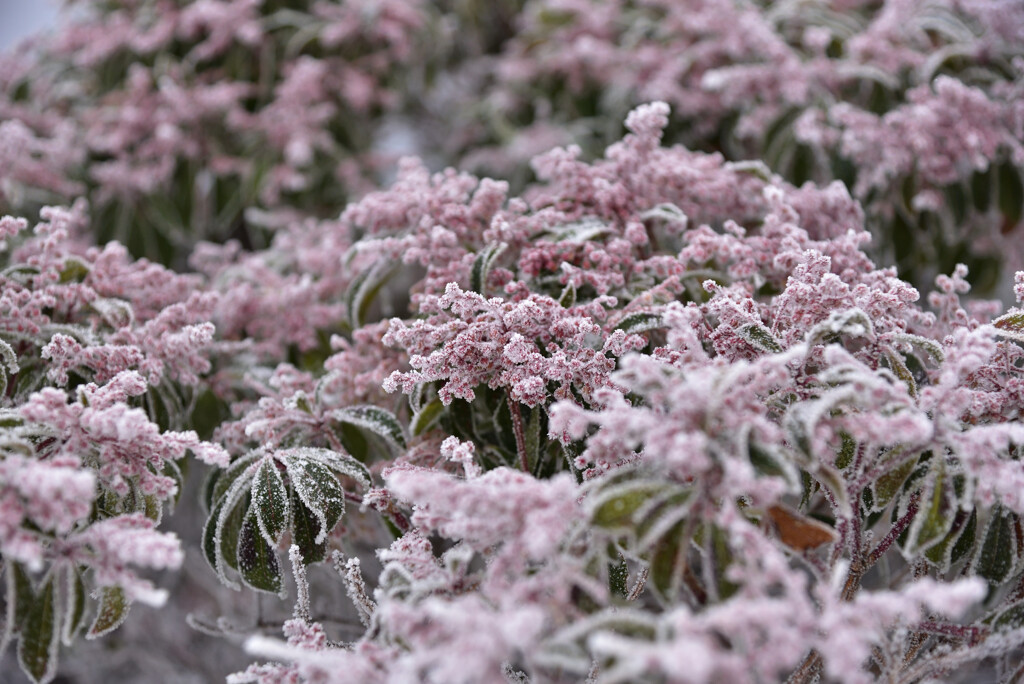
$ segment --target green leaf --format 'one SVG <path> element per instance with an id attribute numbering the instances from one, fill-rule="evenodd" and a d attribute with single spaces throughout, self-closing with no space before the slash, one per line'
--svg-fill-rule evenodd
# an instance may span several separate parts
<path id="1" fill-rule="evenodd" d="M 180 501 L 185 485 L 185 478 L 180 464 L 176 461 L 168 459 L 164 462 L 164 466 L 161 471 L 163 475 L 170 477 L 175 481 L 176 487 L 176 491 L 172 502 L 173 506 L 177 506 Z M 146 514 L 159 523 L 162 512 L 162 507 L 157 499 L 156 504 L 160 512 L 157 517 L 152 517 L 150 514 L 151 503 L 147 502 L 147 509 Z M 184 459 L 181 462 L 187 465 L 188 461 Z"/>
<path id="2" fill-rule="evenodd" d="M 617 562 L 609 562 L 608 567 L 609 587 L 613 595 L 623 598 L 627 596 L 628 590 L 628 566 L 625 558 L 619 553 Z"/>
<path id="3" fill-rule="evenodd" d="M 749 174 L 763 181 L 769 182 L 773 179 L 773 174 L 770 168 L 762 160 L 743 160 L 745 161 L 729 162 L 725 163 L 726 168 L 737 173 Z"/>
<path id="4" fill-rule="evenodd" d="M 682 520 L 673 526 L 666 534 L 660 537 L 651 554 L 649 579 L 656 593 L 669 603 L 674 602 L 685 566 L 685 558 L 683 554 L 687 540 L 683 540 L 684 524 Z"/>
<path id="5" fill-rule="evenodd" d="M 918 511 L 910 525 L 903 548 L 905 556 L 909 559 L 913 559 L 934 545 L 939 543 L 949 534 L 953 524 L 958 504 L 942 459 L 934 459 L 932 463 L 931 474 L 922 487 Z"/>
<path id="6" fill-rule="evenodd" d="M 71 645 L 79 632 L 84 626 L 86 611 L 86 588 L 81 575 L 74 566 L 67 568 L 66 575 L 66 584 L 67 598 L 65 612 L 62 623 L 62 641 L 67 646 Z"/>
<path id="7" fill-rule="evenodd" d="M 202 536 L 202 547 L 204 556 L 211 567 L 216 570 L 218 566 L 217 557 L 217 543 L 216 539 L 217 525 L 225 502 L 222 500 L 211 510 L 204 525 Z"/>
<path id="8" fill-rule="evenodd" d="M 558 300 L 559 304 L 564 308 L 570 308 L 575 305 L 577 298 L 577 293 L 575 285 L 571 282 L 565 286 Z"/>
<path id="9" fill-rule="evenodd" d="M 219 543 L 218 550 L 221 558 L 227 566 L 233 569 L 238 569 L 238 562 L 236 552 L 238 540 L 243 522 L 250 505 L 248 492 L 238 499 L 231 508 L 223 511 L 218 525 Z M 231 507 L 231 501 L 227 500 L 227 505 Z"/>
<path id="10" fill-rule="evenodd" d="M 1020 309 L 1014 309 L 996 319 L 993 324 L 996 328 L 999 335 L 1019 341 L 1024 342 L 1024 310 Z"/>
<path id="11" fill-rule="evenodd" d="M 784 478 L 795 489 L 798 484 L 798 475 L 796 471 L 777 447 L 767 444 L 759 444 L 755 442 L 748 442 L 748 452 L 751 465 L 762 475 Z"/>
<path id="12" fill-rule="evenodd" d="M 222 469 L 213 468 L 208 473 L 202 485 L 202 491 L 201 496 L 204 508 L 207 513 L 211 512 L 215 501 L 214 492 L 218 481 L 224 472 Z"/>
<path id="13" fill-rule="evenodd" d="M 50 573 L 36 595 L 21 625 L 18 649 L 18 659 L 23 670 L 36 682 L 45 682 L 51 680 L 56 671 L 57 659 L 58 634 L 56 616 L 56 597 L 54 575 Z"/>
<path id="14" fill-rule="evenodd" d="M 95 619 L 86 635 L 86 639 L 95 639 L 111 632 L 119 627 L 127 617 L 131 604 L 121 587 L 115 586 L 103 587 L 99 590 L 99 605 Z"/>
<path id="15" fill-rule="evenodd" d="M 957 538 L 950 555 L 950 564 L 958 562 L 972 552 L 973 552 L 976 541 L 977 531 L 977 510 L 973 508 L 967 522 L 962 531 Z"/>
<path id="16" fill-rule="evenodd" d="M 59 282 L 62 284 L 73 282 L 82 282 L 90 272 L 90 268 L 86 263 L 75 257 L 70 257 L 65 260 L 62 270 L 59 275 Z"/>
<path id="17" fill-rule="evenodd" d="M 414 436 L 418 436 L 428 429 L 433 424 L 443 411 L 444 407 L 440 399 L 434 398 L 413 415 L 410 425 L 410 434 Z"/>
<path id="18" fill-rule="evenodd" d="M 615 326 L 615 330 L 622 330 L 628 334 L 636 334 L 647 331 L 660 328 L 665 327 L 660 314 L 648 312 L 638 312 L 628 316 L 623 319 Z"/>
<path id="19" fill-rule="evenodd" d="M 873 495 L 873 510 L 883 510 L 892 499 L 901 489 L 917 465 L 919 459 L 915 456 L 892 468 L 876 480 L 872 485 Z"/>
<path id="20" fill-rule="evenodd" d="M 320 528 L 320 524 L 316 516 L 301 500 L 297 495 L 292 495 L 291 500 L 293 542 L 298 545 L 304 564 L 309 564 L 323 561 L 326 556 L 326 541 L 317 543 L 316 539 Z"/>
<path id="21" fill-rule="evenodd" d="M 14 374 L 19 372 L 20 368 L 18 363 L 17 356 L 10 344 L 0 338 L 0 361 L 9 373 Z M 6 377 L 3 376 L 4 387 L 6 387 Z"/>
<path id="22" fill-rule="evenodd" d="M 237 589 L 238 585 L 227 577 L 226 569 L 229 567 L 237 569 L 237 561 L 236 552 L 238 536 L 242 521 L 248 508 L 250 493 L 238 483 L 237 489 L 231 492 L 232 496 L 222 497 L 213 508 L 204 526 L 202 545 L 205 558 L 225 585 Z"/>
<path id="23" fill-rule="evenodd" d="M 362 327 L 366 320 L 366 316 L 372 303 L 384 285 L 398 269 L 398 265 L 388 261 L 381 261 L 360 274 L 354 279 L 347 292 L 346 301 L 350 325 L 354 329 Z"/>
<path id="24" fill-rule="evenodd" d="M 851 464 L 856 453 L 857 443 L 847 432 L 843 431 L 841 434 L 842 443 L 834 465 L 841 471 Z"/>
<path id="25" fill-rule="evenodd" d="M 264 454 L 258 451 L 253 451 L 232 462 L 226 469 L 224 469 L 212 484 L 212 494 L 210 498 L 210 504 L 214 504 L 220 500 L 233 486 L 237 484 L 237 480 Z"/>
<path id="26" fill-rule="evenodd" d="M 999 584 L 1011 576 L 1017 557 L 1017 537 L 1015 527 L 1016 515 L 997 506 L 994 507 L 979 550 L 975 560 L 975 574 L 986 579 L 992 584 Z"/>
<path id="27" fill-rule="evenodd" d="M 663 203 L 657 205 L 641 214 L 641 219 L 645 220 L 652 219 L 658 219 L 670 224 L 680 224 L 684 230 L 688 224 L 688 217 L 679 207 L 672 203 Z"/>
<path id="28" fill-rule="evenodd" d="M 545 232 L 556 241 L 564 241 L 578 243 L 589 242 L 610 232 L 608 227 L 602 220 L 592 217 L 586 217 L 578 221 L 548 228 Z"/>
<path id="29" fill-rule="evenodd" d="M 322 543 L 344 513 L 345 507 L 344 491 L 333 472 L 323 464 L 303 458 L 290 458 L 287 462 L 287 469 L 293 489 L 300 499 L 315 515 L 320 525 L 320 530 L 314 540 L 316 544 Z"/>
<path id="30" fill-rule="evenodd" d="M 906 386 L 910 396 L 916 398 L 918 393 L 916 380 L 913 374 L 909 369 L 903 357 L 899 352 L 893 351 L 885 351 L 885 358 L 888 363 L 890 369 Z"/>
<path id="31" fill-rule="evenodd" d="M 940 572 L 947 572 L 952 564 L 963 558 L 973 544 L 977 517 L 976 512 L 973 508 L 969 513 L 963 510 L 957 511 L 949 533 L 938 543 L 927 549 L 924 553 L 925 558 L 936 566 Z"/>
<path id="32" fill-rule="evenodd" d="M 237 550 L 238 570 L 244 582 L 254 589 L 279 595 L 282 591 L 282 581 L 280 565 L 274 547 L 270 545 L 261 533 L 256 515 L 251 510 L 245 517 L 239 533 Z"/>
<path id="33" fill-rule="evenodd" d="M 288 525 L 289 518 L 288 495 L 284 481 L 278 469 L 276 460 L 272 458 L 265 458 L 255 474 L 251 490 L 251 508 L 255 511 L 259 530 L 269 545 L 276 547 Z"/>
<path id="34" fill-rule="evenodd" d="M 1004 632 L 1019 629 L 1024 626 L 1024 601 L 1018 601 L 1005 608 L 990 620 L 990 623 L 996 632 Z"/>
<path id="35" fill-rule="evenodd" d="M 594 496 L 590 502 L 592 524 L 607 529 L 634 526 L 634 514 L 656 494 L 664 491 L 667 485 L 662 482 L 647 480 L 635 480 L 608 487 Z"/>
<path id="36" fill-rule="evenodd" d="M 970 180 L 971 192 L 975 207 L 979 212 L 984 213 L 988 211 L 991 203 L 991 191 L 994 185 L 993 178 L 993 169 L 990 167 L 984 171 L 975 171 Z"/>
<path id="37" fill-rule="evenodd" d="M 714 525 L 711 529 L 710 544 L 707 556 L 713 570 L 720 599 L 727 599 L 737 591 L 739 586 L 725 579 L 728 567 L 733 561 L 733 554 L 728 542 L 727 532 Z"/>
<path id="38" fill-rule="evenodd" d="M 997 168 L 998 180 L 999 206 L 1001 212 L 1005 218 L 1006 223 L 1011 229 L 1020 223 L 1022 215 L 1022 202 L 1024 202 L 1024 189 L 1018 170 L 1015 165 L 1010 162 L 1005 162 Z"/>
<path id="39" fill-rule="evenodd" d="M 736 333 L 745 341 L 756 349 L 766 353 L 780 353 L 783 349 L 781 345 L 764 325 L 760 324 L 748 323 L 736 329 Z"/>
<path id="40" fill-rule="evenodd" d="M 844 337 L 857 339 L 862 338 L 870 340 L 875 338 L 872 321 L 866 313 L 857 307 L 840 311 L 833 311 L 828 319 L 814 326 L 808 336 L 809 345 L 840 343 Z"/>
<path id="41" fill-rule="evenodd" d="M 392 413 L 379 407 L 370 405 L 364 405 L 337 409 L 328 412 L 330 417 L 340 422 L 351 424 L 374 433 L 383 438 L 396 450 L 404 450 L 406 446 L 406 441 L 401 425 Z"/>
<path id="42" fill-rule="evenodd" d="M 31 578 L 25 571 L 22 565 L 16 562 L 8 562 L 8 598 L 13 600 L 13 623 L 16 630 L 24 623 L 35 599 L 35 592 Z"/>
<path id="43" fill-rule="evenodd" d="M 507 248 L 506 243 L 492 243 L 478 253 L 471 268 L 470 281 L 470 289 L 486 297 L 486 286 L 490 271 L 495 261 Z"/>
<path id="44" fill-rule="evenodd" d="M 328 449 L 313 447 L 298 447 L 278 452 L 274 456 L 281 462 L 287 464 L 293 460 L 306 460 L 315 462 L 327 467 L 339 474 L 355 479 L 363 486 L 369 486 L 371 482 L 370 470 L 363 464 L 348 454 L 338 452 Z"/>

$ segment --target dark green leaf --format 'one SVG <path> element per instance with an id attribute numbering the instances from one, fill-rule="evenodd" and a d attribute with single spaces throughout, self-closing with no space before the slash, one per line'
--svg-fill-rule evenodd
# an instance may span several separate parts
<path id="1" fill-rule="evenodd" d="M 127 617 L 131 604 L 121 587 L 112 586 L 99 589 L 99 604 L 96 616 L 86 636 L 87 639 L 94 639 L 109 633 L 121 625 Z"/>
<path id="2" fill-rule="evenodd" d="M 955 563 L 964 558 L 974 550 L 977 532 L 977 509 L 972 509 L 968 520 L 961 533 L 958 535 L 950 555 L 950 563 Z"/>
<path id="3" fill-rule="evenodd" d="M 434 398 L 417 412 L 414 415 L 410 423 L 410 433 L 414 436 L 418 436 L 429 428 L 441 414 L 444 408 L 443 404 L 438 398 Z"/>
<path id="4" fill-rule="evenodd" d="M 296 496 L 292 496 L 291 501 L 293 540 L 298 546 L 304 563 L 309 564 L 322 561 L 326 556 L 326 540 L 317 544 L 316 539 L 320 528 L 320 524 L 315 514 Z"/>
<path id="5" fill-rule="evenodd" d="M 763 325 L 750 323 L 739 327 L 736 331 L 737 335 L 756 349 L 768 353 L 781 353 L 782 347 L 767 328 Z"/>
<path id="6" fill-rule="evenodd" d="M 998 632 L 1016 630 L 1024 626 L 1024 601 L 1019 601 L 999 612 L 991 622 L 993 628 Z"/>
<path id="7" fill-rule="evenodd" d="M 588 242 L 609 233 L 609 227 L 599 219 L 592 217 L 586 217 L 576 222 L 547 228 L 546 232 L 553 240 L 580 243 Z"/>
<path id="8" fill-rule="evenodd" d="M 25 571 L 22 565 L 16 562 L 8 562 L 8 598 L 14 601 L 13 609 L 14 624 L 16 629 L 23 625 L 35 599 L 35 592 L 31 578 Z"/>
<path id="9" fill-rule="evenodd" d="M 903 549 L 908 558 L 915 557 L 932 546 L 939 543 L 949 534 L 954 521 L 957 502 L 942 459 L 934 459 L 932 463 L 932 472 L 921 491 L 918 511 L 908 530 Z"/>
<path id="10" fill-rule="evenodd" d="M 57 662 L 58 633 L 56 615 L 56 596 L 54 576 L 50 574 L 38 591 L 21 625 L 18 649 L 19 662 L 23 670 L 36 682 L 49 681 L 55 673 Z"/>
<path id="11" fill-rule="evenodd" d="M 227 566 L 233 569 L 238 569 L 238 563 L 236 551 L 241 528 L 246 514 L 250 505 L 249 494 L 247 493 L 238 499 L 230 509 L 222 512 L 218 527 L 219 543 L 218 550 L 221 558 Z M 231 501 L 226 501 L 227 506 L 231 506 Z"/>
<path id="12" fill-rule="evenodd" d="M 383 286 L 397 270 L 397 266 L 393 263 L 388 261 L 381 261 L 362 273 L 354 279 L 347 292 L 346 301 L 349 318 L 349 323 L 353 329 L 361 328 L 366 320 L 366 316 L 371 305 Z"/>
<path id="13" fill-rule="evenodd" d="M 608 562 L 609 587 L 613 595 L 625 598 L 628 592 L 628 566 L 625 558 L 619 554 L 617 562 Z"/>
<path id="14" fill-rule="evenodd" d="M 837 456 L 835 463 L 836 468 L 842 470 L 852 463 L 857 447 L 857 442 L 845 431 L 841 433 L 841 445 L 839 454 Z"/>
<path id="15" fill-rule="evenodd" d="M 1015 515 L 997 506 L 993 510 L 975 561 L 975 573 L 993 584 L 999 584 L 1010 576 L 1016 561 L 1017 542 L 1015 530 Z"/>
<path id="16" fill-rule="evenodd" d="M 85 619 L 86 597 L 86 588 L 81 576 L 76 567 L 68 567 L 66 574 L 67 581 L 66 583 L 67 599 L 62 628 L 62 640 L 65 645 L 70 646 L 84 625 Z"/>
<path id="17" fill-rule="evenodd" d="M 392 413 L 384 409 L 370 405 L 364 405 L 337 409 L 330 412 L 330 417 L 340 422 L 351 424 L 370 431 L 382 437 L 396 449 L 402 450 L 406 449 L 406 442 L 401 425 Z"/>
<path id="18" fill-rule="evenodd" d="M 281 571 L 274 547 L 270 545 L 261 533 L 256 516 L 251 510 L 245 517 L 239 533 L 237 550 L 238 570 L 244 582 L 254 589 L 280 595 L 282 589 Z"/>
<path id="19" fill-rule="evenodd" d="M 569 308 L 575 305 L 577 298 L 577 293 L 575 285 L 571 282 L 565 286 L 559 297 L 559 304 L 564 308 Z"/>
<path id="20" fill-rule="evenodd" d="M 616 330 L 622 330 L 628 334 L 635 334 L 659 328 L 664 327 L 661 315 L 656 313 L 644 312 L 639 312 L 630 315 L 621 320 L 615 327 Z"/>
<path id="21" fill-rule="evenodd" d="M 354 459 L 351 455 L 317 447 L 299 447 L 281 451 L 274 456 L 281 462 L 287 464 L 295 460 L 305 460 L 321 464 L 341 475 L 355 479 L 363 486 L 369 486 L 371 479 L 370 471 L 364 464 Z"/>
<path id="22" fill-rule="evenodd" d="M 495 260 L 504 252 L 507 247 L 506 243 L 492 243 L 478 253 L 472 266 L 470 278 L 470 289 L 486 297 L 486 287 L 489 274 Z"/>
<path id="23" fill-rule="evenodd" d="M 594 525 L 608 529 L 623 527 L 632 527 L 634 523 L 633 516 L 644 504 L 648 503 L 653 495 L 666 489 L 666 483 L 647 480 L 639 480 L 612 486 L 596 494 L 591 503 L 592 510 L 591 520 Z"/>
<path id="24" fill-rule="evenodd" d="M 997 329 L 998 334 L 1016 340 L 1024 342 L 1024 310 L 1018 309 L 1014 309 L 995 320 L 993 324 Z"/>
<path id="25" fill-rule="evenodd" d="M 911 458 L 894 467 L 876 480 L 872 487 L 874 494 L 873 501 L 875 510 L 884 509 L 904 484 L 917 465 L 917 458 Z"/>
<path id="26" fill-rule="evenodd" d="M 1017 167 L 1009 161 L 999 165 L 998 173 L 999 208 L 1005 219 L 1006 225 L 1011 229 L 1020 223 L 1022 215 L 1022 202 L 1024 202 L 1024 189 Z"/>
<path id="27" fill-rule="evenodd" d="M 207 513 L 211 512 L 214 504 L 214 492 L 218 481 L 224 471 L 215 468 L 210 470 L 202 485 L 202 501 Z"/>
<path id="28" fill-rule="evenodd" d="M 65 260 L 64 264 L 59 276 L 60 283 L 79 282 L 83 281 L 90 271 L 89 266 L 79 259 L 74 257 L 70 257 Z"/>
<path id="29" fill-rule="evenodd" d="M 898 352 L 892 351 L 885 352 L 885 357 L 890 369 L 907 387 L 911 397 L 917 397 L 917 385 L 916 380 L 913 374 L 909 369 L 902 355 Z"/>
<path id="30" fill-rule="evenodd" d="M 289 519 L 288 496 L 284 481 L 278 469 L 276 460 L 272 458 L 265 458 L 257 470 L 251 489 L 251 507 L 255 512 L 260 532 L 269 545 L 276 547 L 287 527 Z"/>
<path id="31" fill-rule="evenodd" d="M 320 524 L 320 530 L 315 539 L 315 543 L 322 543 L 344 513 L 345 508 L 344 491 L 333 472 L 323 464 L 303 458 L 290 458 L 287 462 L 287 468 L 292 486 L 297 495 L 316 516 Z"/>
<path id="32" fill-rule="evenodd" d="M 225 469 L 221 473 L 212 484 L 212 495 L 209 503 L 214 504 L 220 500 L 236 482 L 256 460 L 262 457 L 262 453 L 254 451 L 247 454 L 234 461 Z"/>
<path id="33" fill-rule="evenodd" d="M 940 572 L 947 572 L 950 566 L 965 555 L 961 541 L 968 534 L 968 538 L 963 540 L 965 544 L 973 544 L 974 530 L 976 523 L 976 514 L 973 509 L 969 512 L 962 510 L 957 511 L 949 533 L 938 543 L 927 549 L 924 553 L 925 558 L 938 567 Z M 961 553 L 957 556 L 958 547 Z"/>
<path id="34" fill-rule="evenodd" d="M 687 541 L 683 538 L 684 524 L 682 520 L 665 533 L 653 548 L 650 559 L 650 571 L 649 576 L 652 586 L 659 596 L 669 603 L 674 602 L 685 567 L 685 552 Z"/>

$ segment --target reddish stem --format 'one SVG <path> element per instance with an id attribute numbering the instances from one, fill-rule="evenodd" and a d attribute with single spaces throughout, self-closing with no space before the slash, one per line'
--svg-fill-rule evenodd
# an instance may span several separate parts
<path id="1" fill-rule="evenodd" d="M 525 440 L 525 433 L 521 414 L 518 403 L 513 400 L 510 395 L 506 394 L 508 408 L 511 416 L 519 461 L 521 470 L 528 473 L 530 472 Z"/>

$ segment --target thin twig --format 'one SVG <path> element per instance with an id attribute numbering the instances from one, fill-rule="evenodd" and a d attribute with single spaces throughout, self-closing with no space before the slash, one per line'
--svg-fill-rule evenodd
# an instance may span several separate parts
<path id="1" fill-rule="evenodd" d="M 909 525 L 912 521 L 918 510 L 918 504 L 920 496 L 920 492 L 915 492 L 911 497 L 906 514 L 899 518 L 887 534 L 869 555 L 866 562 L 868 566 L 874 565 Z"/>
<path id="2" fill-rule="evenodd" d="M 510 395 L 506 394 L 506 398 L 509 411 L 511 415 L 517 450 L 521 470 L 528 473 L 530 471 L 525 440 L 525 435 L 522 418 L 519 408 L 518 403 L 513 400 Z"/>

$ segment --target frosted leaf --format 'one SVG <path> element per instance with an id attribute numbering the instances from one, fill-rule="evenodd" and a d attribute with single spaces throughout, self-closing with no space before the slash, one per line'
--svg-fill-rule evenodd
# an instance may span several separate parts
<path id="1" fill-rule="evenodd" d="M 276 452 L 275 457 L 286 464 L 293 459 L 304 459 L 322 464 L 343 475 L 353 478 L 366 488 L 371 483 L 370 473 L 366 466 L 348 454 L 341 453 L 327 449 L 312 447 L 299 447 Z"/>
<path id="2" fill-rule="evenodd" d="M 656 313 L 643 312 L 639 312 L 628 315 L 615 325 L 615 329 L 624 331 L 627 334 L 636 334 L 660 328 L 666 327 L 661 315 Z"/>
<path id="3" fill-rule="evenodd" d="M 38 590 L 21 623 L 18 650 L 18 660 L 23 670 L 36 682 L 45 682 L 51 679 L 56 670 L 57 664 L 58 632 L 55 581 L 54 576 L 51 572 L 46 578 L 42 586 Z"/>
<path id="4" fill-rule="evenodd" d="M 470 276 L 470 289 L 475 292 L 483 296 L 487 297 L 486 287 L 488 278 L 492 267 L 494 263 L 509 246 L 505 243 L 492 243 L 477 254 L 472 266 Z"/>
<path id="5" fill-rule="evenodd" d="M 212 505 L 217 503 L 228 491 L 233 489 L 239 479 L 244 476 L 249 477 L 247 471 L 253 467 L 255 461 L 261 458 L 265 455 L 261 451 L 255 450 L 234 461 L 226 468 L 220 471 L 216 471 L 216 479 L 212 480 L 212 485 L 208 503 Z"/>
<path id="6" fill-rule="evenodd" d="M 563 241 L 581 243 L 592 241 L 610 232 L 610 228 L 602 220 L 592 217 L 587 217 L 575 222 L 547 228 L 546 233 L 553 239 L 559 242 Z"/>
<path id="7" fill-rule="evenodd" d="M 260 591 L 282 595 L 283 587 L 280 564 L 274 547 L 270 545 L 261 533 L 255 514 L 251 509 L 244 519 L 239 533 L 237 550 L 238 570 L 244 582 L 250 587 Z"/>
<path id="8" fill-rule="evenodd" d="M 316 461 L 293 456 L 286 461 L 287 469 L 293 489 L 306 506 L 313 512 L 320 524 L 320 530 L 314 540 L 317 545 L 322 543 L 344 513 L 345 507 L 344 491 L 334 474 L 329 468 Z"/>
<path id="9" fill-rule="evenodd" d="M 69 567 L 65 569 L 66 585 L 65 613 L 61 618 L 61 641 L 66 646 L 70 646 L 84 625 L 86 614 L 86 588 L 81 575 L 75 567 Z"/>
<path id="10" fill-rule="evenodd" d="M 123 589 L 119 587 L 114 586 L 100 588 L 94 598 L 98 599 L 99 603 L 94 621 L 86 635 L 87 640 L 98 638 L 118 628 L 127 618 L 131 604 Z"/>
<path id="11" fill-rule="evenodd" d="M 7 369 L 8 373 L 13 374 L 18 373 L 20 369 L 18 364 L 17 357 L 12 347 L 7 342 L 0 338 L 0 361 Z"/>
<path id="12" fill-rule="evenodd" d="M 276 546 L 288 525 L 290 518 L 287 489 L 278 468 L 278 462 L 272 458 L 265 458 L 255 473 L 251 489 L 251 507 L 255 510 L 260 532 L 269 544 Z"/>
<path id="13" fill-rule="evenodd" d="M 406 441 L 401 425 L 392 413 L 376 406 L 366 405 L 364 406 L 347 407 L 331 411 L 327 414 L 335 420 L 353 425 L 370 431 L 384 438 L 395 449 L 402 450 L 406 449 Z"/>

